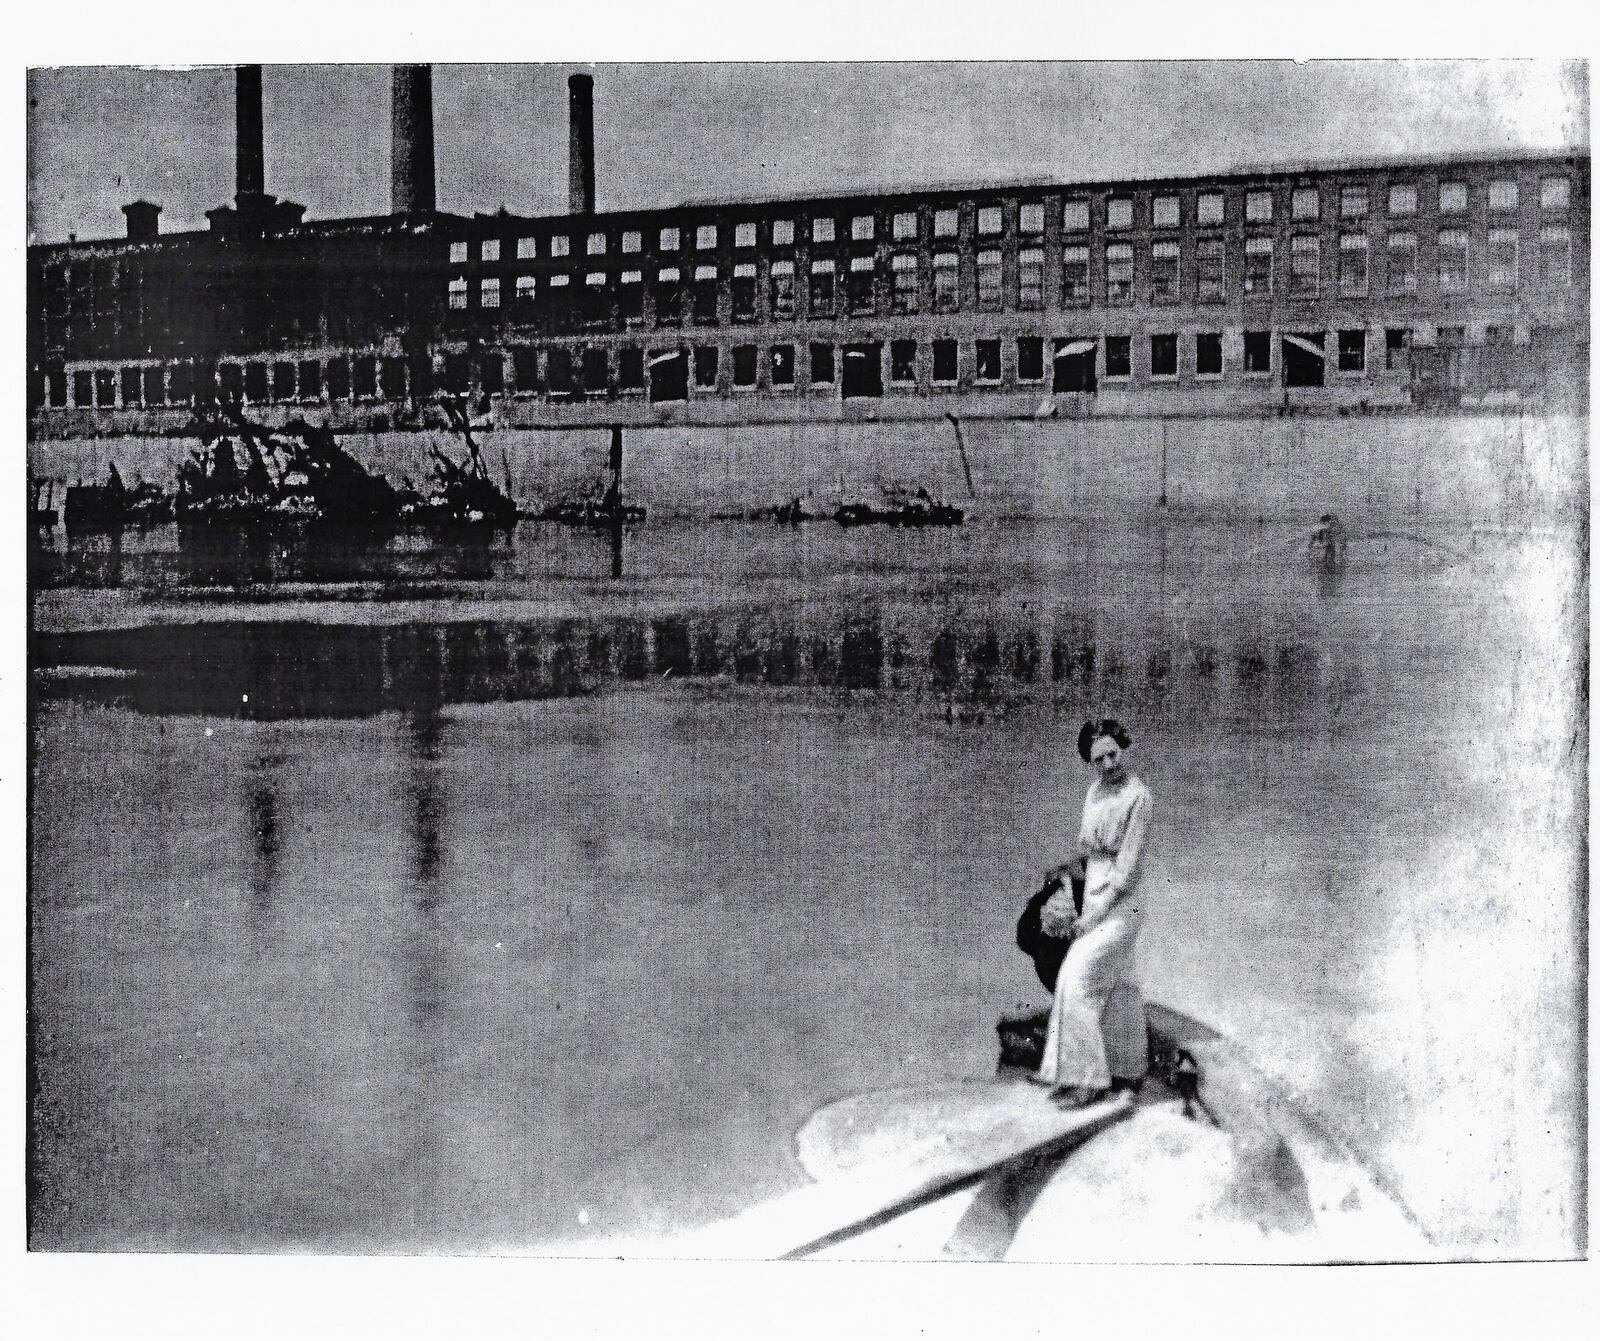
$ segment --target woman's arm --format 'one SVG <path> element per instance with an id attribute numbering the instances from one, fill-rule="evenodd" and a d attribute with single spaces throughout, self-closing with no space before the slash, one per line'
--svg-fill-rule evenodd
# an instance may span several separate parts
<path id="1" fill-rule="evenodd" d="M 1137 880 L 1148 835 L 1153 804 L 1148 792 L 1142 792 L 1132 806 L 1113 868 L 1111 886 L 1117 898 L 1121 898 Z"/>
<path id="2" fill-rule="evenodd" d="M 1150 826 L 1152 802 L 1148 792 L 1144 792 L 1133 801 L 1109 881 L 1104 888 L 1093 897 L 1087 897 L 1078 925 L 1079 934 L 1104 919 L 1136 882 Z"/>

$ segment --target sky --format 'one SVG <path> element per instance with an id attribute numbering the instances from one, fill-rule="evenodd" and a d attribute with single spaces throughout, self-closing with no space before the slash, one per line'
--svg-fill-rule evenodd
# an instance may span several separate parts
<path id="1" fill-rule="evenodd" d="M 1538 61 L 1151 61 L 826 64 L 437 65 L 434 74 L 438 205 L 443 210 L 557 214 L 566 208 L 567 75 L 583 69 L 595 75 L 596 205 L 603 210 L 676 204 L 688 199 L 768 196 L 919 184 L 1198 173 L 1240 165 L 1365 156 L 1587 146 L 1587 71 L 1580 62 Z M 28 227 L 31 241 L 118 236 L 126 230 L 120 206 L 141 197 L 163 205 L 163 232 L 206 226 L 204 210 L 230 202 L 235 184 L 232 67 L 164 69 L 103 67 L 36 68 L 28 73 Z M 305 205 L 311 219 L 388 212 L 389 70 L 388 65 L 267 65 L 263 76 L 267 191 Z"/>

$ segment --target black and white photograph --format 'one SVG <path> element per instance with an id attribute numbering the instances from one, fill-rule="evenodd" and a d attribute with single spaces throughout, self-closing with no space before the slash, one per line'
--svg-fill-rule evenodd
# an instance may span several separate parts
<path id="1" fill-rule="evenodd" d="M 1251 1265 L 1580 1261 L 1588 1255 L 1589 64 L 1573 57 L 1077 59 L 1067 42 L 1008 59 L 566 59 L 509 39 L 500 61 L 264 59 L 197 64 L 30 62 L 26 75 L 26 609 L 25 717 L 26 1247 L 30 1255 L 230 1255 L 736 1262 Z"/>

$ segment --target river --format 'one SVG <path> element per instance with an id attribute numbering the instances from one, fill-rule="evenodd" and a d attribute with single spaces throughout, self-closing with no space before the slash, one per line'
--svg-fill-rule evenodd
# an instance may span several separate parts
<path id="1" fill-rule="evenodd" d="M 587 1252 L 692 1227 L 803 1182 L 791 1136 L 820 1103 L 865 1088 L 993 1073 L 997 1013 L 1043 995 L 1011 937 L 1019 907 L 1071 840 L 1087 776 L 1071 744 L 1086 713 L 1122 716 L 1158 805 L 1140 969 L 1148 995 L 1213 1022 L 1348 1138 L 1401 1193 L 1447 1255 L 1566 1256 L 1582 1248 L 1586 782 L 1585 611 L 1579 538 L 1557 531 L 1353 530 L 1348 569 L 1335 580 L 1310 569 L 1298 524 L 1219 525 L 1159 518 L 1146 522 L 993 523 L 926 531 L 700 522 L 644 525 L 623 542 L 529 523 L 493 543 L 281 539 L 186 545 L 171 528 L 112 542 L 51 537 L 32 552 L 31 921 L 34 1090 L 31 1239 L 38 1249 Z"/>

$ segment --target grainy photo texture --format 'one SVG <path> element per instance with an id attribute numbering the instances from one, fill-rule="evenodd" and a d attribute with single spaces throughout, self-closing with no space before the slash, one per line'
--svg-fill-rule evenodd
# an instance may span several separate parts
<path id="1" fill-rule="evenodd" d="M 34 1250 L 1264 1262 L 1556 1258 L 1584 1255 L 1590 195 L 1587 68 L 1580 62 L 41 67 L 29 74 L 27 311 L 30 687 L 28 1238 Z"/>

